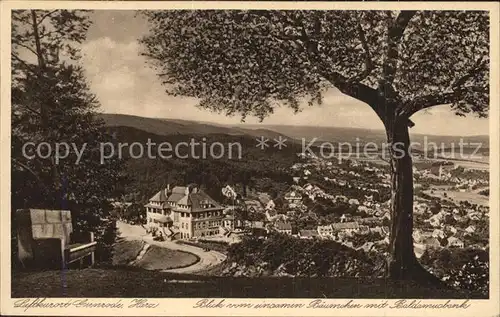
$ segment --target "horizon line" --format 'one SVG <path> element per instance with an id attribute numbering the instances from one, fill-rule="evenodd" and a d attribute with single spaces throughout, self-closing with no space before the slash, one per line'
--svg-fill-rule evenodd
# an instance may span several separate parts
<path id="1" fill-rule="evenodd" d="M 117 113 L 105 112 L 97 112 L 97 114 L 102 115 L 117 115 L 141 118 L 149 119 L 162 120 L 175 120 L 188 122 L 205 124 L 209 124 L 217 126 L 231 127 L 240 126 L 257 126 L 262 125 L 262 128 L 274 126 L 291 127 L 325 128 L 336 128 L 340 129 L 361 130 L 365 130 L 383 133 L 385 133 L 385 129 L 373 128 L 367 128 L 357 127 L 316 125 L 311 125 L 303 124 L 297 125 L 289 124 L 267 123 L 262 122 L 260 123 L 248 123 L 244 122 L 234 123 L 221 123 L 210 121 L 204 121 L 192 119 L 175 118 L 167 117 L 159 117 L 141 116 L 134 114 Z M 423 136 L 430 135 L 434 136 L 451 137 L 457 136 L 478 137 L 486 137 L 490 138 L 490 134 L 469 134 L 465 135 L 449 134 L 431 134 L 413 133 L 413 135 L 419 135 Z M 412 134 L 411 129 L 409 127 L 410 134 Z"/>

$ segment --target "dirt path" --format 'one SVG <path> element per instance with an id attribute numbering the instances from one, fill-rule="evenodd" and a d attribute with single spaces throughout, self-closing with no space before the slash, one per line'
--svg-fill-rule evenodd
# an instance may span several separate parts
<path id="1" fill-rule="evenodd" d="M 200 248 L 184 244 L 180 244 L 170 241 L 154 241 L 150 234 L 149 236 L 143 227 L 135 225 L 131 225 L 118 221 L 117 226 L 120 236 L 127 240 L 140 240 L 145 242 L 149 245 L 153 245 L 174 250 L 182 251 L 194 254 L 198 256 L 200 260 L 194 264 L 190 266 L 182 268 L 165 270 L 165 272 L 182 273 L 196 274 L 201 271 L 211 268 L 216 265 L 221 263 L 226 260 L 226 256 L 220 252 L 214 251 L 205 251 Z"/>

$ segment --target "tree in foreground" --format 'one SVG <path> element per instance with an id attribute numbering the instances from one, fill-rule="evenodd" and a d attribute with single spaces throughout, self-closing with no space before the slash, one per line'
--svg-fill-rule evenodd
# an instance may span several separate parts
<path id="1" fill-rule="evenodd" d="M 102 235 L 104 224 L 101 220 L 108 215 L 110 208 L 108 199 L 118 195 L 115 191 L 115 184 L 121 180 L 119 162 L 111 161 L 104 165 L 100 164 L 99 151 L 99 143 L 110 140 L 101 121 L 94 116 L 99 105 L 94 95 L 90 93 L 81 68 L 78 64 L 79 56 L 79 44 L 84 40 L 90 23 L 86 12 L 59 10 L 48 11 L 36 10 L 18 10 L 12 12 L 12 160 L 12 210 L 27 208 L 67 209 L 72 211 L 76 231 L 95 231 L 98 243 Z M 75 144 L 79 150 L 86 146 L 79 163 L 75 164 L 77 158 L 73 149 L 68 157 L 57 162 L 54 157 L 44 158 L 37 157 L 32 147 L 27 147 L 27 157 L 23 153 L 23 146 L 31 141 L 35 146 L 44 141 L 54 147 L 55 143 Z M 40 152 L 45 156 L 47 148 Z"/>
<path id="2" fill-rule="evenodd" d="M 158 73 L 169 94 L 198 98 L 201 107 L 229 115 L 254 116 L 263 119 L 277 106 L 286 105 L 298 112 L 303 103 L 321 104 L 324 91 L 332 88 L 365 103 L 374 111 L 385 127 L 391 158 L 392 186 L 390 243 L 386 274 L 392 278 L 421 278 L 427 275 L 414 256 L 412 236 L 413 218 L 413 181 L 410 148 L 409 129 L 413 124 L 409 118 L 416 112 L 447 103 L 456 114 L 465 115 L 472 112 L 482 117 L 487 116 L 489 100 L 489 17 L 487 12 L 473 11 L 307 11 L 187 11 L 150 11 L 144 13 L 150 25 L 150 33 L 142 39 L 144 53 Z"/>

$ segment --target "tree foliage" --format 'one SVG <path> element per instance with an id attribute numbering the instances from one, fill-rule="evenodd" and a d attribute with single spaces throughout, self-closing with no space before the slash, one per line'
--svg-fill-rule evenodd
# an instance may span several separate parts
<path id="1" fill-rule="evenodd" d="M 76 231 L 94 231 L 98 242 L 104 232 L 102 218 L 107 216 L 109 211 L 109 199 L 119 195 L 115 191 L 115 184 L 121 181 L 120 164 L 116 161 L 111 160 L 105 164 L 100 164 L 99 143 L 112 140 L 104 129 L 103 122 L 95 118 L 95 110 L 100 106 L 94 95 L 90 92 L 79 63 L 79 45 L 85 38 L 86 32 L 90 24 L 86 12 L 59 10 L 50 11 L 32 10 L 12 11 L 12 145 L 12 211 L 21 208 L 43 208 L 68 209 L 72 211 Z M 56 143 L 74 144 L 79 150 L 85 146 L 81 161 L 76 165 L 76 152 L 71 148 L 68 157 L 57 162 L 53 155 L 45 159 L 38 157 L 31 146 L 26 148 L 28 157 L 23 154 L 23 146 L 30 141 L 36 146 L 42 142 L 50 144 L 53 150 Z"/>
<path id="2" fill-rule="evenodd" d="M 144 51 L 166 86 L 169 94 L 199 97 L 200 106 L 229 114 L 254 115 L 262 119 L 278 105 L 286 104 L 298 111 L 303 100 L 320 103 L 325 90 L 333 85 L 343 93 L 372 105 L 393 102 L 398 104 L 396 111 L 408 117 L 419 110 L 442 104 L 450 104 L 458 115 L 473 111 L 482 116 L 487 116 L 489 63 L 488 13 L 477 11 L 330 11 L 235 11 L 188 10 L 184 11 L 144 11 L 150 25 L 151 33 L 143 39 Z"/>

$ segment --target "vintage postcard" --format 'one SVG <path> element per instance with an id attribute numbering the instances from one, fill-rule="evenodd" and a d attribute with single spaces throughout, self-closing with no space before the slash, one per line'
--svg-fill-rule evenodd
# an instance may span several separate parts
<path id="1" fill-rule="evenodd" d="M 2 1 L 1 6 L 1 279 L 1 315 L 183 316 L 499 316 L 499 129 L 499 3 L 492 2 L 289 2 Z"/>

